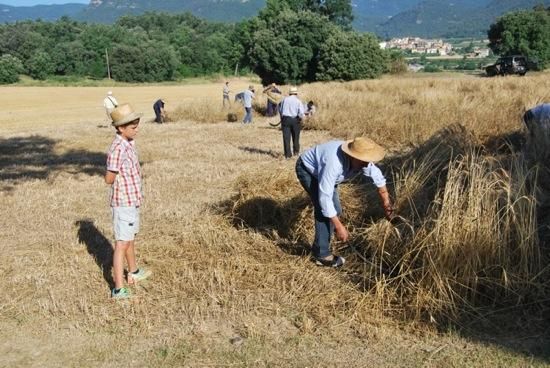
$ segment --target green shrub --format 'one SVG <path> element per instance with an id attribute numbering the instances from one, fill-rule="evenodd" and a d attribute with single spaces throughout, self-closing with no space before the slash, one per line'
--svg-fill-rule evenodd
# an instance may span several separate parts
<path id="1" fill-rule="evenodd" d="M 9 54 L 5 54 L 0 57 L 0 84 L 8 84 L 15 83 L 19 81 L 19 75 L 23 70 L 23 66 L 21 62 L 18 58 L 13 56 Z"/>
<path id="2" fill-rule="evenodd" d="M 333 80 L 345 80 L 345 81 L 378 77 L 387 69 L 388 59 L 388 55 L 385 51 L 381 49 L 375 37 L 369 34 L 361 34 L 353 32 L 345 32 L 341 31 L 333 34 L 321 45 L 317 70 L 316 79 L 324 81 Z"/>
<path id="3" fill-rule="evenodd" d="M 43 51 L 39 51 L 29 59 L 28 64 L 28 72 L 31 77 L 35 79 L 44 80 L 49 76 L 54 74 L 55 68 L 55 64 L 49 54 Z"/>

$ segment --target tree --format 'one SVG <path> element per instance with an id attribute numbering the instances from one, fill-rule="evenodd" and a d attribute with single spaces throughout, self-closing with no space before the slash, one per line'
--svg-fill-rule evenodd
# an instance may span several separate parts
<path id="1" fill-rule="evenodd" d="M 19 79 L 19 74 L 23 72 L 23 65 L 19 59 L 9 54 L 5 54 L 0 57 L 0 84 L 7 84 L 16 83 Z"/>
<path id="2" fill-rule="evenodd" d="M 488 34 L 490 42 L 489 46 L 495 54 L 504 55 L 522 54 L 526 56 L 530 59 L 537 59 L 542 66 L 547 66 L 550 62 L 550 10 L 542 8 L 536 8 L 535 10 L 529 11 L 520 11 L 507 14 L 497 20 L 497 22 L 491 25 Z"/>
<path id="3" fill-rule="evenodd" d="M 153 82 L 158 81 L 171 80 L 175 78 L 179 63 L 175 52 L 171 46 L 149 42 L 141 46 L 117 45 L 113 48 L 111 60 L 113 78 L 120 81 L 131 82 Z"/>
<path id="4" fill-rule="evenodd" d="M 55 65 L 51 57 L 47 52 L 43 51 L 38 51 L 30 58 L 27 64 L 28 72 L 31 77 L 36 79 L 43 80 L 49 76 L 54 74 L 55 69 Z"/>
<path id="5" fill-rule="evenodd" d="M 316 74 L 316 80 L 344 80 L 346 81 L 358 79 L 374 78 L 380 76 L 387 68 L 389 56 L 386 51 L 382 50 L 377 41 L 372 35 L 340 31 L 331 35 L 321 47 L 319 55 L 318 70 Z"/>
<path id="6" fill-rule="evenodd" d="M 316 77 L 318 59 L 320 47 L 331 34 L 337 32 L 338 28 L 329 22 L 327 18 L 308 11 L 296 12 L 286 9 L 267 22 L 257 21 L 258 29 L 250 36 L 250 45 L 244 45 L 244 49 L 248 49 L 248 60 L 252 70 L 258 74 L 264 84 L 274 82 L 283 84 L 290 83 L 297 83 L 305 81 L 314 81 Z"/>
<path id="7" fill-rule="evenodd" d="M 295 12 L 309 11 L 326 17 L 333 23 L 348 29 L 351 29 L 351 24 L 353 20 L 353 8 L 350 0 L 268 0 L 265 7 L 260 13 L 259 17 L 264 20 L 267 20 L 288 9 L 292 10 Z"/>

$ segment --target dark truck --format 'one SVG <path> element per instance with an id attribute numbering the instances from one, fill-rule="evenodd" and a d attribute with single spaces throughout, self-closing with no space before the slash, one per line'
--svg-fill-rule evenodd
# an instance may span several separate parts
<path id="1" fill-rule="evenodd" d="M 487 76 L 491 77 L 493 76 L 500 75 L 505 76 L 503 75 L 517 74 L 521 76 L 525 75 L 527 71 L 527 61 L 526 57 L 519 55 L 513 55 L 499 58 L 495 64 L 487 66 L 485 69 Z"/>

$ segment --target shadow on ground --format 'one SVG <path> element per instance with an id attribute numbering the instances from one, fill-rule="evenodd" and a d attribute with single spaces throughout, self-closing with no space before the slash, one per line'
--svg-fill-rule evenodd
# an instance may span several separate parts
<path id="1" fill-rule="evenodd" d="M 393 224 L 404 241 L 413 240 L 422 224 L 436 219 L 431 219 L 434 201 L 445 187 L 449 169 L 449 163 L 466 155 L 488 156 L 505 164 L 521 149 L 525 142 L 521 133 L 516 132 L 488 139 L 483 144 L 461 125 L 453 125 L 437 133 L 420 146 L 412 147 L 404 154 L 391 157 L 380 165 L 387 175 L 389 192 L 395 193 L 394 181 L 400 180 L 400 176 L 404 171 L 414 172 L 421 161 L 427 165 L 420 189 L 411 192 L 400 210 L 403 220 Z M 501 298 L 495 297 L 500 291 L 491 290 L 491 285 L 480 283 L 480 290 L 471 290 L 480 297 L 474 306 L 459 302 L 463 311 L 459 317 L 449 320 L 441 319 L 439 325 L 442 331 L 451 330 L 468 339 L 494 345 L 519 354 L 550 362 L 550 302 L 546 300 L 548 282 L 543 282 L 538 274 L 536 282 L 542 290 L 532 290 L 523 297 L 503 294 Z M 272 181 L 264 183 L 259 177 L 257 184 L 238 189 L 242 192 L 230 200 L 219 205 L 217 209 L 229 219 L 236 228 L 253 230 L 272 240 L 286 253 L 298 256 L 306 256 L 309 252 L 313 225 L 311 204 L 305 193 L 285 197 L 285 191 L 277 187 L 278 182 Z M 355 257 L 354 249 L 370 248 L 367 238 L 359 238 L 351 241 L 340 253 L 351 257 L 356 265 L 347 267 L 341 275 L 360 290 L 366 291 L 373 287 L 372 274 L 397 282 L 409 276 L 400 274 L 399 266 L 392 262 L 401 258 L 391 257 L 376 259 L 366 249 L 361 258 Z M 341 197 L 344 212 L 355 212 L 344 219 L 349 228 L 370 226 L 379 222 L 383 215 L 379 205 L 376 190 L 363 179 L 351 182 L 349 193 Z M 375 266 L 383 274 L 364 271 Z M 547 258 L 546 245 L 543 241 L 543 258 Z M 423 316 L 423 321 L 429 324 L 430 316 Z M 281 186 L 298 184 L 289 182 L 281 182 Z M 484 278 L 484 269 L 478 277 Z M 407 282 L 416 282 L 412 278 Z M 423 267 L 420 262 L 416 267 Z"/>
<path id="2" fill-rule="evenodd" d="M 272 150 L 266 150 L 254 147 L 243 146 L 239 146 L 238 148 L 243 151 L 249 153 L 266 155 L 271 157 L 274 158 L 279 158 L 283 157 L 283 154 L 279 152 L 276 152 Z"/>
<path id="3" fill-rule="evenodd" d="M 88 252 L 94 259 L 97 265 L 102 272 L 104 278 L 110 289 L 114 288 L 114 281 L 111 274 L 113 255 L 113 248 L 111 243 L 95 225 L 91 219 L 83 219 L 76 221 L 75 225 L 78 227 L 77 234 L 79 243 L 85 244 Z"/>
<path id="4" fill-rule="evenodd" d="M 10 190 L 17 184 L 26 181 L 36 179 L 46 179 L 55 172 L 67 172 L 73 174 L 101 175 L 104 171 L 105 153 L 99 152 L 91 152 L 84 150 L 70 150 L 62 154 L 57 154 L 54 149 L 58 141 L 46 137 L 34 135 L 34 136 L 8 138 L 4 139 L 0 138 L 0 190 Z"/>

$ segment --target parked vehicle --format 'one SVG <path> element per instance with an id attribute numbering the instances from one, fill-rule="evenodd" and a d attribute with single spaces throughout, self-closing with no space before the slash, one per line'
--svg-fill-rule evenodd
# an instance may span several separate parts
<path id="1" fill-rule="evenodd" d="M 521 76 L 525 75 L 527 71 L 527 60 L 525 56 L 519 55 L 513 55 L 499 58 L 495 64 L 487 66 L 485 69 L 487 76 L 491 76 L 490 77 L 498 75 L 505 76 L 503 75 L 517 74 Z"/>

